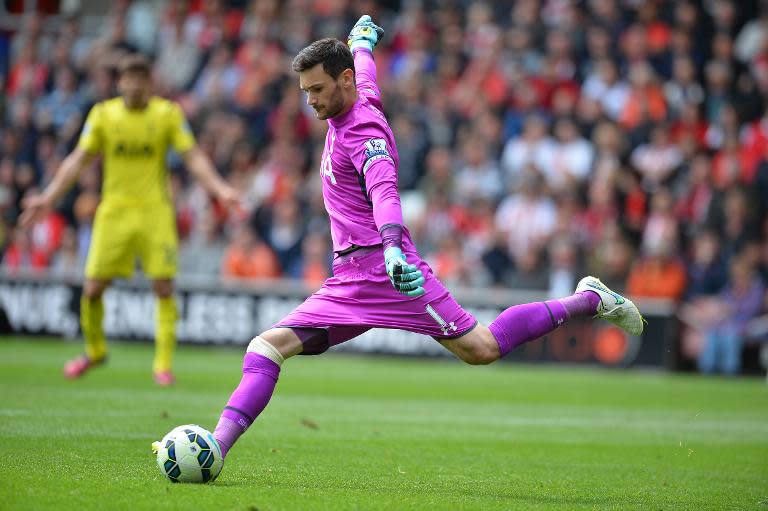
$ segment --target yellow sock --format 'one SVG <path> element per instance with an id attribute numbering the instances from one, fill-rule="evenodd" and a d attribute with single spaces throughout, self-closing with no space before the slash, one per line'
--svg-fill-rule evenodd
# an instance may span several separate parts
<path id="1" fill-rule="evenodd" d="M 156 298 L 155 351 L 155 357 L 153 367 L 154 372 L 170 371 L 172 366 L 172 360 L 176 342 L 175 329 L 176 322 L 178 315 L 175 298 L 174 297 Z"/>
<path id="2" fill-rule="evenodd" d="M 103 330 L 104 308 L 102 298 L 90 299 L 82 295 L 80 305 L 80 319 L 81 327 L 85 341 L 85 351 L 88 358 L 95 361 L 104 358 L 107 352 L 106 341 Z"/>

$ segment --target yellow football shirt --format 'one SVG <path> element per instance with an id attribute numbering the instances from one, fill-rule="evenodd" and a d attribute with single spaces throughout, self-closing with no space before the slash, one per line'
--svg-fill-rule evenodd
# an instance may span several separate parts
<path id="1" fill-rule="evenodd" d="M 146 108 L 139 110 L 128 109 L 122 98 L 118 97 L 98 103 L 91 109 L 79 139 L 78 146 L 91 154 L 103 154 L 103 172 L 102 201 L 121 200 L 145 203 L 170 201 L 170 193 L 166 158 L 169 147 L 173 147 L 177 152 L 183 153 L 195 146 L 195 139 L 178 104 L 158 97 L 151 97 Z"/>

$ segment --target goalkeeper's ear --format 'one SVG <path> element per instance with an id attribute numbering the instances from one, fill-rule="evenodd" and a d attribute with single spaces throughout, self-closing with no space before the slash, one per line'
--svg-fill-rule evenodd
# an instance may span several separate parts
<path id="1" fill-rule="evenodd" d="M 338 79 L 337 79 L 342 88 L 346 89 L 351 90 L 355 88 L 355 75 L 354 70 L 350 68 L 346 68 L 345 70 L 341 72 Z"/>

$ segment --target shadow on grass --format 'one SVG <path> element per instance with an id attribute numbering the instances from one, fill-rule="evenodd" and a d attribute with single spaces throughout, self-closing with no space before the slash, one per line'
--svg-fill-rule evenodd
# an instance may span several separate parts
<path id="1" fill-rule="evenodd" d="M 241 480 L 239 481 L 216 481 L 207 485 L 213 487 L 254 487 L 257 483 L 254 479 L 254 481 Z"/>

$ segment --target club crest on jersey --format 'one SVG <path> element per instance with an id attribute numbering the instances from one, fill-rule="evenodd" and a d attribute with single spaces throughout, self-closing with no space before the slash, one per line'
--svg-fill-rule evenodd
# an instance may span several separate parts
<path id="1" fill-rule="evenodd" d="M 385 158 L 391 160 L 391 157 L 387 149 L 386 139 L 370 139 L 365 142 L 365 162 L 363 168 L 363 175 L 373 162 L 379 159 Z"/>

